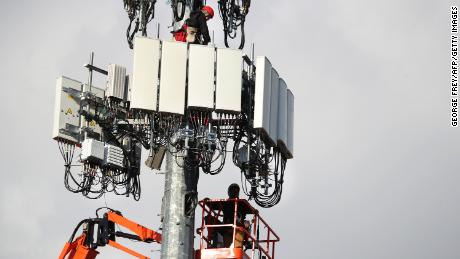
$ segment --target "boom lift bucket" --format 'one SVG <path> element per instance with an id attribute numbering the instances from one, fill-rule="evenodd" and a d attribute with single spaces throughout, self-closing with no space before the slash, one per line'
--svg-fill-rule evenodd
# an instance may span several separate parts
<path id="1" fill-rule="evenodd" d="M 246 199 L 206 199 L 199 202 L 199 204 L 202 209 L 202 218 L 201 227 L 196 230 L 200 237 L 200 249 L 196 251 L 195 259 L 253 259 L 258 258 L 275 259 L 275 243 L 281 240 L 273 230 L 260 216 L 258 210 L 252 207 Z M 233 207 L 233 222 L 229 224 L 224 223 L 224 219 L 223 210 Z M 241 215 L 245 215 L 247 220 L 241 219 Z"/>

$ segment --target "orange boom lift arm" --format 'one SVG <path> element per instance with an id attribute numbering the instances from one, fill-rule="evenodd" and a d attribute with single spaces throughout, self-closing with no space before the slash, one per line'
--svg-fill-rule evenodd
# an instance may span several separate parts
<path id="1" fill-rule="evenodd" d="M 149 243 L 154 242 L 161 243 L 161 234 L 155 231 L 143 226 L 123 217 L 120 212 L 111 209 L 101 217 L 82 220 L 77 226 L 73 232 L 69 240 L 65 245 L 61 252 L 59 259 L 93 259 L 100 253 L 95 250 L 100 246 L 109 245 L 138 258 L 144 259 L 148 259 L 149 257 L 142 255 L 116 242 L 114 238 L 119 237 Z M 119 231 L 115 231 L 115 224 L 123 226 L 136 234 L 131 234 Z M 83 233 L 74 240 L 76 233 L 81 226 L 84 226 Z"/>

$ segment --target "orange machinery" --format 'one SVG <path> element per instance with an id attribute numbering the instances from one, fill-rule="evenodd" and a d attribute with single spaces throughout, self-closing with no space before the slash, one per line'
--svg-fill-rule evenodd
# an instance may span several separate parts
<path id="1" fill-rule="evenodd" d="M 93 259 L 100 253 L 95 250 L 100 246 L 109 245 L 125 252 L 137 258 L 148 259 L 149 257 L 142 255 L 116 242 L 114 237 L 120 237 L 149 243 L 154 242 L 161 243 L 161 234 L 154 231 L 123 217 L 119 211 L 110 210 L 101 217 L 82 220 L 77 226 L 72 234 L 70 239 L 65 245 L 61 252 L 59 259 Z M 115 231 L 115 223 L 130 230 L 136 234 L 125 233 L 120 231 Z M 74 240 L 76 233 L 81 226 L 85 226 L 82 234 Z"/>
<path id="2" fill-rule="evenodd" d="M 260 216 L 258 210 L 252 207 L 247 200 L 241 199 L 218 199 L 214 200 L 206 199 L 198 202 L 202 209 L 202 220 L 201 227 L 196 230 L 200 237 L 200 249 L 196 251 L 195 259 L 247 259 L 260 258 L 275 259 L 275 243 L 281 239 Z M 235 208 L 231 210 L 234 214 L 232 223 L 224 222 L 224 211 L 228 212 L 229 206 Z M 245 215 L 246 220 L 242 219 L 241 215 Z M 223 241 L 225 238 L 227 242 Z"/>

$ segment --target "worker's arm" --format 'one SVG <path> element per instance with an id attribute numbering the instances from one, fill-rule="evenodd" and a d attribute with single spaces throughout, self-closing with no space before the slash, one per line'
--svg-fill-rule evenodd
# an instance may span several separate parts
<path id="1" fill-rule="evenodd" d="M 201 15 L 198 16 L 200 27 L 200 31 L 203 37 L 203 44 L 206 45 L 211 41 L 209 33 L 209 30 L 207 25 L 207 21 L 205 16 L 202 12 Z"/>

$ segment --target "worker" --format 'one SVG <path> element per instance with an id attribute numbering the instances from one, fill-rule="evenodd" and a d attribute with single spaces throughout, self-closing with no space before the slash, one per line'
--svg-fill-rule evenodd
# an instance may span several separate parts
<path id="1" fill-rule="evenodd" d="M 206 46 L 210 41 L 209 30 L 207 25 L 207 21 L 213 18 L 214 14 L 214 10 L 209 6 L 205 6 L 198 10 L 192 11 L 189 18 L 185 22 L 185 23 L 179 31 L 173 32 L 173 35 L 176 41 L 179 41 L 193 43 L 200 43 Z"/>
<path id="2" fill-rule="evenodd" d="M 236 228 L 235 235 L 235 241 L 233 244 L 233 227 L 227 227 L 223 230 L 224 247 L 231 247 L 238 248 L 242 247 L 244 239 L 244 232 Z M 223 207 L 223 224 L 234 224 L 235 208 L 235 202 L 233 201 L 231 202 L 226 202 Z M 238 184 L 234 183 L 228 187 L 228 193 L 229 199 L 239 199 L 239 194 L 240 188 Z M 245 227 L 244 220 L 246 215 L 241 211 L 242 206 L 238 206 L 236 214 L 236 225 L 240 227 Z"/>

